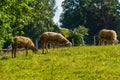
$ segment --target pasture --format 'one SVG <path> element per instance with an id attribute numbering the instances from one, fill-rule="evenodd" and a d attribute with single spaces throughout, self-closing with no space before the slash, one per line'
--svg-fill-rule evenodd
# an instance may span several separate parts
<path id="1" fill-rule="evenodd" d="M 35 54 L 31 51 L 29 51 L 29 53 L 27 57 L 25 55 L 25 51 L 20 53 L 17 53 L 16 58 L 11 58 L 11 54 L 5 54 L 0 56 L 0 80 L 119 80 L 120 78 L 120 45 L 117 45 L 113 46 L 81 46 L 68 48 L 68 47 L 56 49 L 55 50 L 51 49 L 50 49 L 48 54 L 42 54 L 42 51 L 40 50 L 39 49 L 38 54 Z"/>

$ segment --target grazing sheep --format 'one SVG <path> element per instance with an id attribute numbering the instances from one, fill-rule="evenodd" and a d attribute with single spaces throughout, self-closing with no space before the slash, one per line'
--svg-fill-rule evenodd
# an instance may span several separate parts
<path id="1" fill-rule="evenodd" d="M 102 29 L 99 33 L 98 37 L 99 39 L 99 45 L 112 44 L 110 45 L 117 44 L 118 44 L 118 41 L 116 32 L 114 30 Z"/>
<path id="2" fill-rule="evenodd" d="M 28 54 L 28 49 L 30 49 L 34 52 L 38 51 L 37 50 L 34 44 L 30 38 L 21 36 L 17 36 L 13 39 L 12 46 L 12 58 L 16 57 L 16 54 L 17 48 L 25 48 L 26 50 L 26 57 Z"/>
<path id="3" fill-rule="evenodd" d="M 53 32 L 45 32 L 41 35 L 40 40 L 42 44 L 42 53 L 44 53 L 44 48 L 46 48 L 47 53 L 48 51 L 48 44 L 53 44 L 54 46 L 60 44 L 65 44 L 69 46 L 72 46 L 72 43 L 63 36 L 62 34 Z"/>

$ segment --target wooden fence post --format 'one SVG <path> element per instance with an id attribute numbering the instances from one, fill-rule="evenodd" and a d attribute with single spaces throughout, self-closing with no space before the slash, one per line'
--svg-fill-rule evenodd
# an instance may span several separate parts
<path id="1" fill-rule="evenodd" d="M 97 37 L 93 36 L 94 41 L 94 45 L 96 45 L 96 38 Z"/>
<path id="2" fill-rule="evenodd" d="M 36 49 L 38 49 L 38 42 L 37 38 L 35 42 L 36 46 Z"/>
<path id="3" fill-rule="evenodd" d="M 74 39 L 72 39 L 72 46 L 74 46 Z"/>

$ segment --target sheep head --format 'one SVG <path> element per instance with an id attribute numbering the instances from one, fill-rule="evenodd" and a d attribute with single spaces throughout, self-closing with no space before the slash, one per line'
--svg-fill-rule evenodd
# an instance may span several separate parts
<path id="1" fill-rule="evenodd" d="M 72 44 L 69 40 L 67 43 L 66 41 L 66 46 L 67 44 L 70 48 L 72 45 Z"/>
<path id="2" fill-rule="evenodd" d="M 35 54 L 39 51 L 38 50 L 35 46 L 32 50 Z"/>

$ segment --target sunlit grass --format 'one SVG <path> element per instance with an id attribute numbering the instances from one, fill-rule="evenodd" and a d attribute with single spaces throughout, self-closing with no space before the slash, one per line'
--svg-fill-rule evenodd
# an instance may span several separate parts
<path id="1" fill-rule="evenodd" d="M 42 54 L 40 49 L 38 52 L 38 54 L 35 54 L 31 51 L 29 51 L 29 53 L 27 57 L 25 55 L 25 51 L 20 53 L 18 53 L 16 58 L 11 58 L 11 54 L 5 54 L 1 56 L 0 57 L 0 80 L 119 80 L 120 78 L 120 45 L 117 45 L 113 46 L 84 46 L 74 47 L 68 48 L 68 47 L 56 49 L 54 51 L 53 49 L 49 49 L 49 53 L 47 54 Z"/>

